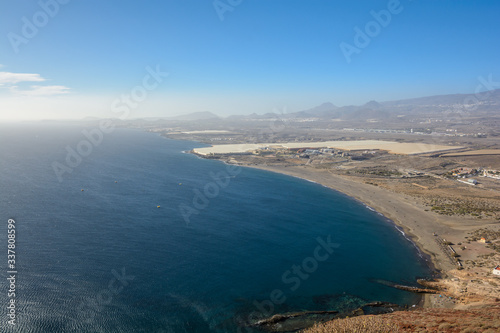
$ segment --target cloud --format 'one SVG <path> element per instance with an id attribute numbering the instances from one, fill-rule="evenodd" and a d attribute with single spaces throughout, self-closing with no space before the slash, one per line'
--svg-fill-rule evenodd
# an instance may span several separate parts
<path id="1" fill-rule="evenodd" d="M 31 73 L 22 73 L 0 72 L 0 88 L 3 88 L 13 96 L 21 96 L 25 97 L 29 96 L 33 97 L 50 96 L 65 94 L 69 93 L 70 88 L 60 85 L 49 85 L 45 86 L 39 85 L 33 85 L 27 88 L 26 82 L 41 82 L 48 81 L 39 74 Z M 20 88 L 17 84 L 18 84 L 22 87 Z"/>
<path id="2" fill-rule="evenodd" d="M 0 72 L 0 85 L 10 84 L 14 84 L 22 82 L 42 82 L 46 80 L 39 75 L 40 74 L 20 73 L 4 72 Z"/>
<path id="3" fill-rule="evenodd" d="M 14 86 L 10 87 L 10 91 L 15 95 L 30 96 L 50 96 L 64 94 L 68 93 L 70 88 L 64 86 L 56 85 L 50 86 L 31 86 L 30 89 L 22 90 L 18 89 L 18 87 Z"/>

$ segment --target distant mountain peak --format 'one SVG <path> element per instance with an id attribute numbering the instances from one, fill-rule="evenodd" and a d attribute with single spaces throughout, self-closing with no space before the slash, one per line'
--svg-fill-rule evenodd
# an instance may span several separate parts
<path id="1" fill-rule="evenodd" d="M 318 106 L 312 108 L 307 111 L 319 112 L 324 111 L 329 111 L 334 110 L 338 108 L 337 106 L 330 102 L 325 102 Z"/>
<path id="2" fill-rule="evenodd" d="M 330 102 L 327 102 L 323 103 L 317 107 L 315 108 L 324 108 L 322 107 L 327 108 L 325 107 L 333 108 L 337 108 L 337 106 Z"/>
<path id="3" fill-rule="evenodd" d="M 363 105 L 363 107 L 368 108 L 372 108 L 372 109 L 381 107 L 381 104 L 374 100 L 372 100 Z"/>

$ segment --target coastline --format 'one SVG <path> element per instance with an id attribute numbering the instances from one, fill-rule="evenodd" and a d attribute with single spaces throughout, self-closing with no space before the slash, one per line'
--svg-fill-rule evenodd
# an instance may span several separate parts
<path id="1" fill-rule="evenodd" d="M 426 211 L 410 198 L 405 198 L 398 194 L 367 184 L 358 182 L 321 170 L 308 169 L 299 166 L 289 167 L 261 166 L 257 165 L 241 165 L 243 166 L 287 175 L 317 183 L 348 196 L 364 204 L 370 209 L 374 210 L 393 222 L 396 226 L 400 228 L 422 253 L 429 256 L 431 267 L 443 274 L 447 271 L 457 267 L 452 265 L 436 243 L 434 233 L 445 235 L 458 232 L 447 224 L 452 224 L 451 218 L 442 217 Z"/>
<path id="2" fill-rule="evenodd" d="M 424 282 L 424 287 L 430 287 L 439 290 L 442 295 L 424 294 L 419 306 L 423 308 L 445 308 L 466 309 L 470 306 L 482 306 L 500 301 L 496 287 L 489 282 L 488 270 L 480 267 L 471 268 L 469 263 L 465 269 L 460 270 L 455 261 L 450 259 L 449 254 L 444 251 L 440 244 L 441 239 L 450 240 L 459 244 L 465 241 L 470 232 L 482 227 L 493 226 L 497 229 L 497 223 L 479 221 L 468 217 L 443 215 L 435 213 L 412 196 L 395 192 L 352 177 L 335 174 L 326 169 L 318 169 L 305 166 L 285 166 L 247 165 L 242 166 L 288 175 L 317 183 L 355 199 L 389 219 L 398 229 L 402 229 L 408 239 L 416 246 L 418 251 L 427 257 L 430 268 L 435 272 L 436 282 Z M 478 243 L 467 242 L 467 257 L 478 261 L 481 254 L 491 253 Z M 464 250 L 459 252 L 465 255 Z M 444 298 L 450 301 L 443 302 Z"/>
<path id="3" fill-rule="evenodd" d="M 461 204 L 472 196 L 485 197 L 478 191 L 471 193 L 446 180 L 440 183 L 441 192 L 418 192 L 404 187 L 404 183 L 394 179 L 396 185 L 392 185 L 389 176 L 383 183 L 372 178 L 344 172 L 337 172 L 333 169 L 317 167 L 313 165 L 303 164 L 280 163 L 281 159 L 273 160 L 269 165 L 265 159 L 254 158 L 247 159 L 234 156 L 226 156 L 226 158 L 213 158 L 226 164 L 230 164 L 282 174 L 298 178 L 324 186 L 359 202 L 367 208 L 381 215 L 415 247 L 420 257 L 425 260 L 432 274 L 433 281 L 422 280 L 416 281 L 423 286 L 419 292 L 422 297 L 416 308 L 423 309 L 447 309 L 466 310 L 479 307 L 484 308 L 494 307 L 499 300 L 496 281 L 487 267 L 494 267 L 500 258 L 495 252 L 495 245 L 487 246 L 478 241 L 482 236 L 492 240 L 500 239 L 499 220 L 495 222 L 495 216 L 490 213 L 476 219 L 477 214 L 446 214 L 436 213 L 434 209 L 433 195 L 452 196 L 457 204 Z M 201 156 L 191 151 L 197 157 L 210 159 L 210 157 Z M 426 191 L 430 188 L 422 186 Z"/>
<path id="4" fill-rule="evenodd" d="M 440 216 L 431 212 L 427 211 L 410 197 L 406 197 L 382 188 L 352 180 L 326 171 L 299 166 L 286 166 L 241 165 L 243 166 L 287 175 L 316 183 L 341 193 L 356 200 L 390 220 L 398 230 L 404 232 L 405 236 L 413 243 L 418 251 L 425 256 L 431 270 L 435 272 L 437 279 L 449 278 L 448 272 L 456 268 L 441 249 L 436 241 L 435 233 L 445 238 L 451 235 L 457 236 L 465 232 L 455 228 L 460 221 L 457 222 L 456 218 Z M 434 308 L 433 295 L 423 293 L 421 299 L 417 306 L 421 308 Z"/>
<path id="5" fill-rule="evenodd" d="M 359 319 L 364 323 L 375 319 L 396 324 L 405 327 L 429 327 L 433 328 L 442 324 L 444 316 L 457 327 L 473 327 L 476 323 L 471 321 L 471 316 L 480 316 L 490 319 L 492 313 L 500 314 L 500 300 L 497 281 L 489 268 L 499 264 L 500 219 L 498 214 L 488 214 L 492 207 L 498 207 L 498 203 L 491 199 L 492 195 L 484 195 L 485 189 L 471 190 L 469 186 L 458 186 L 451 180 L 431 174 L 421 180 L 402 180 L 391 173 L 387 174 L 371 173 L 377 176 L 366 176 L 361 172 L 346 172 L 344 167 L 332 168 L 317 166 L 321 163 L 294 163 L 285 159 L 281 156 L 241 156 L 237 155 L 203 156 L 190 151 L 194 155 L 200 158 L 217 160 L 225 164 L 231 164 L 295 177 L 326 187 L 359 202 L 367 208 L 383 216 L 386 222 L 403 234 L 406 239 L 412 243 L 421 259 L 425 260 L 431 272 L 432 280 L 416 280 L 422 287 L 411 289 L 406 286 L 394 285 L 396 288 L 418 293 L 420 300 L 409 309 L 395 309 L 390 313 L 380 314 L 376 316 L 368 315 L 363 311 L 353 313 L 353 318 L 334 319 L 323 324 L 317 321 L 315 325 L 326 332 L 329 326 L 346 321 L 351 325 Z M 454 211 L 436 212 L 441 198 L 452 199 L 444 205 L 454 204 L 467 209 L 464 213 Z M 477 206 L 470 204 L 471 198 L 480 203 L 484 197 L 487 206 L 480 212 L 484 215 L 473 214 Z M 278 319 L 287 318 L 286 313 L 268 318 L 271 324 Z M 392 160 L 375 163 L 375 167 L 385 162 L 385 166 L 391 165 Z M 302 332 L 320 332 L 312 328 Z M 403 162 L 398 167 L 407 167 Z M 438 178 L 433 183 L 428 180 Z"/>

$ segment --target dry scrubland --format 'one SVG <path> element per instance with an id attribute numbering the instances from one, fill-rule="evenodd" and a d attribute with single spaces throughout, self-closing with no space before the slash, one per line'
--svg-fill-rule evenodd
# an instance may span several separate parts
<path id="1" fill-rule="evenodd" d="M 338 333 L 350 332 L 354 333 L 369 332 L 387 333 L 396 332 L 400 329 L 400 325 L 396 322 L 393 322 L 387 319 L 382 318 L 382 316 L 371 316 L 366 316 L 342 319 L 340 319 L 323 324 L 317 324 L 311 328 L 303 331 L 303 333 Z"/>
<path id="2" fill-rule="evenodd" d="M 433 332 L 466 333 L 491 333 L 500 332 L 500 305 L 485 309 L 458 310 L 446 309 L 419 309 L 412 311 L 404 312 L 402 311 L 389 314 L 374 316 L 367 316 L 343 319 L 337 320 L 322 324 L 317 324 L 312 328 L 302 331 L 302 333 L 376 333 L 409 332 Z"/>
<path id="3" fill-rule="evenodd" d="M 353 180 L 363 181 L 366 183 L 394 192 L 411 196 L 422 203 L 429 210 L 441 215 L 454 216 L 465 216 L 480 219 L 500 219 L 500 202 L 498 194 L 492 191 L 486 191 L 482 188 L 463 184 L 456 181 L 427 176 L 404 179 L 398 179 L 382 176 L 397 172 L 395 170 L 383 169 L 379 169 L 376 171 L 371 171 L 377 174 L 367 174 L 361 175 L 359 170 L 350 171 L 349 174 Z"/>

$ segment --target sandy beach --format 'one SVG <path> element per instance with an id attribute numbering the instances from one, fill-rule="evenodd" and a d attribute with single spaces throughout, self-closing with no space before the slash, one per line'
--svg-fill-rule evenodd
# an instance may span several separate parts
<path id="1" fill-rule="evenodd" d="M 452 229 L 455 224 L 452 217 L 439 216 L 434 213 L 425 210 L 410 197 L 404 197 L 399 194 L 390 192 L 384 189 L 367 184 L 356 182 L 323 170 L 313 169 L 300 166 L 294 167 L 252 166 L 251 167 L 284 174 L 313 181 L 350 196 L 366 204 L 393 221 L 404 230 L 407 235 L 412 239 L 423 252 L 429 255 L 435 268 L 443 273 L 456 267 L 450 261 L 440 248 L 433 233 L 445 237 L 462 232 Z"/>
<path id="2" fill-rule="evenodd" d="M 335 174 L 328 170 L 313 168 L 305 166 L 284 166 L 246 165 L 250 167 L 285 174 L 315 182 L 345 194 L 364 203 L 391 220 L 403 229 L 406 234 L 417 246 L 421 251 L 429 256 L 433 268 L 439 273 L 440 279 L 430 285 L 442 291 L 442 295 L 425 294 L 420 305 L 425 308 L 449 308 L 462 309 L 498 301 L 498 290 L 488 272 L 482 267 L 468 267 L 464 270 L 457 270 L 458 266 L 440 246 L 437 240 L 442 239 L 450 240 L 459 244 L 465 238 L 468 233 L 481 227 L 490 226 L 498 227 L 498 223 L 482 222 L 469 217 L 440 215 L 430 211 L 428 207 L 417 201 L 414 197 L 394 192 L 385 188 L 355 180 L 351 177 Z M 491 252 L 482 245 L 476 242 L 467 244 L 467 251 L 461 251 L 462 256 L 478 261 L 478 256 Z"/>

